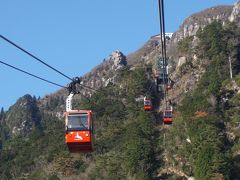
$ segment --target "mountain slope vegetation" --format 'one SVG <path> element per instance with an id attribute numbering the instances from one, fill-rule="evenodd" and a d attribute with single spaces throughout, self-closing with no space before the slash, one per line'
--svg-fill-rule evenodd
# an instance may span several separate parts
<path id="1" fill-rule="evenodd" d="M 84 100 L 75 103 L 75 108 L 83 108 L 92 109 L 94 113 L 95 151 L 91 154 L 81 155 L 77 158 L 69 153 L 64 142 L 64 118 L 59 119 L 51 115 L 41 112 L 39 119 L 41 126 L 32 130 L 23 138 L 22 136 L 10 138 L 3 145 L 1 151 L 1 164 L 0 169 L 3 179 L 11 179 L 19 178 L 20 173 L 22 178 L 31 178 L 58 177 L 75 176 L 80 178 L 85 172 L 89 178 L 99 177 L 101 179 L 108 177 L 121 179 L 129 177 L 151 178 L 155 169 L 154 146 L 154 118 L 152 114 L 143 112 L 142 103 L 136 103 L 135 97 L 139 95 L 144 95 L 148 89 L 149 83 L 143 68 L 132 71 L 127 68 L 118 72 L 120 75 L 119 83 L 122 87 L 110 85 L 100 90 L 92 96 L 90 101 Z M 15 106 L 12 109 L 19 107 Z M 7 111 L 6 116 L 9 116 Z"/>
<path id="2" fill-rule="evenodd" d="M 94 130 L 94 152 L 86 154 L 70 154 L 64 142 L 64 99 L 67 95 L 60 92 L 41 99 L 27 95 L 21 98 L 6 112 L 2 109 L 0 113 L 0 179 L 112 179 L 184 179 L 191 177 L 198 179 L 238 179 L 240 175 L 240 135 L 239 130 L 240 112 L 240 28 L 234 23 L 226 22 L 224 25 L 220 22 L 215 21 L 198 30 L 197 35 L 183 38 L 176 46 L 176 56 L 183 55 L 188 58 L 181 66 L 172 66 L 177 78 L 172 80 L 181 82 L 186 75 L 190 76 L 194 73 L 198 73 L 198 78 L 185 94 L 183 86 L 174 87 L 169 92 L 169 99 L 173 98 L 174 113 L 173 126 L 162 126 L 162 112 L 159 112 L 161 102 L 161 94 L 157 94 L 156 88 L 150 88 L 154 83 L 151 73 L 149 69 L 156 59 L 151 59 L 145 62 L 140 59 L 132 66 L 123 66 L 115 71 L 111 70 L 115 77 L 114 83 L 108 83 L 107 87 L 102 87 L 87 99 L 82 96 L 73 103 L 74 109 L 89 109 L 93 110 Z M 143 112 L 143 99 L 146 95 L 154 101 L 154 112 Z M 152 51 L 148 47 L 147 52 L 153 57 L 151 53 L 160 47 L 154 45 Z M 174 97 L 174 91 L 180 91 L 178 99 Z M 232 78 L 230 78 L 230 61 L 232 69 Z M 140 51 L 143 55 L 144 48 Z"/>
<path id="3" fill-rule="evenodd" d="M 239 86 L 233 86 L 238 78 L 240 70 L 239 67 L 239 29 L 233 24 L 229 24 L 223 27 L 219 22 L 214 22 L 197 33 L 199 39 L 199 43 L 195 50 L 205 67 L 205 72 L 197 84 L 197 86 L 193 92 L 187 94 L 181 103 L 177 108 L 178 112 L 172 128 L 167 134 L 167 150 L 172 163 L 197 179 L 209 179 L 219 177 L 219 178 L 230 179 L 230 177 L 239 177 L 239 174 L 235 174 L 238 167 L 233 167 L 229 164 L 234 164 L 235 160 L 232 150 L 232 145 L 238 142 L 238 135 L 231 143 L 226 128 L 227 125 L 234 129 L 238 127 L 239 119 L 234 119 L 226 113 L 229 108 L 228 104 L 234 99 L 239 97 Z M 229 66 L 229 58 L 233 59 L 233 79 L 230 79 Z M 230 108 L 233 114 L 238 114 L 238 110 Z M 226 99 L 222 98 L 228 96 L 230 90 L 231 96 Z M 178 161 L 180 159 L 183 161 Z"/>

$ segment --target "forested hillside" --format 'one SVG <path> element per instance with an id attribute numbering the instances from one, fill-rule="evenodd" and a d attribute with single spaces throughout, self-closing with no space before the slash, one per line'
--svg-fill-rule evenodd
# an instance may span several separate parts
<path id="1" fill-rule="evenodd" d="M 147 78 L 144 68 L 140 68 L 132 71 L 127 68 L 118 72 L 120 77 L 119 82 L 120 87 L 111 85 L 100 90 L 92 96 L 90 101 L 86 100 L 74 104 L 76 109 L 81 108 L 91 109 L 94 113 L 94 129 L 95 133 L 94 152 L 90 154 L 71 155 L 68 151 L 64 142 L 64 118 L 59 119 L 51 115 L 45 114 L 40 109 L 40 114 L 39 118 L 40 124 L 34 126 L 32 131 L 23 138 L 22 136 L 6 140 L 1 151 L 1 174 L 3 179 L 13 178 L 19 178 L 19 173 L 22 177 L 35 178 L 54 177 L 58 176 L 62 178 L 66 177 L 95 179 L 95 177 L 103 178 L 110 177 L 120 179 L 135 177 L 142 179 L 143 178 L 151 178 L 159 165 L 155 160 L 156 154 L 154 147 L 156 147 L 156 128 L 154 128 L 154 117 L 152 113 L 146 113 L 143 111 L 142 102 L 135 102 L 136 96 L 144 95 L 148 89 L 150 82 Z M 9 121 L 2 117 L 2 122 Z M 26 98 L 30 101 L 32 97 L 26 96 Z M 12 109 L 19 107 L 17 103 Z M 8 112 L 5 117 L 9 117 Z M 29 114 L 30 111 L 24 114 Z"/>
<path id="2" fill-rule="evenodd" d="M 240 177 L 239 170 L 239 134 L 237 131 L 239 127 L 240 114 L 239 109 L 239 92 L 240 88 L 239 79 L 239 75 L 240 35 L 240 29 L 233 24 L 229 24 L 223 27 L 220 23 L 215 22 L 198 31 L 197 36 L 199 40 L 198 46 L 192 49 L 186 44 L 186 40 L 182 40 L 179 44 L 183 50 L 185 45 L 187 51 L 196 51 L 199 62 L 199 65 L 205 67 L 205 72 L 197 83 L 197 87 L 190 93 L 188 93 L 177 107 L 175 115 L 173 127 L 167 131 L 166 147 L 167 157 L 172 166 L 176 166 L 189 175 L 193 175 L 197 179 L 209 179 L 216 177 L 227 179 L 233 179 Z M 233 79 L 230 80 L 229 59 L 232 61 Z M 188 62 L 188 67 L 194 68 L 192 62 Z M 192 71 L 190 68 L 185 71 Z"/>
<path id="3" fill-rule="evenodd" d="M 65 143 L 65 131 L 64 122 L 65 100 L 67 93 L 64 89 L 40 99 L 29 95 L 22 96 L 6 113 L 2 108 L 0 114 L 0 179 L 115 179 L 195 179 L 199 180 L 218 179 L 240 179 L 240 69 L 240 28 L 236 22 L 230 22 L 224 17 L 224 23 L 220 20 L 205 24 L 197 30 L 195 34 L 191 33 L 183 37 L 174 45 L 175 39 L 169 40 L 167 46 L 173 49 L 168 49 L 171 78 L 174 82 L 173 88 L 168 93 L 173 105 L 173 124 L 167 126 L 162 123 L 162 96 L 156 90 L 152 69 L 159 56 L 160 45 L 155 40 L 151 40 L 142 48 L 134 54 L 124 58 L 124 64 L 114 69 L 112 63 L 111 58 L 86 76 L 89 77 L 94 74 L 99 76 L 95 84 L 100 84 L 96 92 L 84 96 L 78 95 L 73 104 L 74 109 L 89 109 L 93 110 L 94 132 L 94 152 L 85 154 L 70 154 Z M 148 96 L 153 102 L 154 110 L 146 113 L 143 108 L 143 96 Z M 115 77 L 109 81 L 105 79 L 100 83 L 100 78 L 104 77 Z M 130 64 L 125 63 L 128 59 L 132 60 Z M 96 77 L 91 77 L 91 82 L 93 82 Z"/>

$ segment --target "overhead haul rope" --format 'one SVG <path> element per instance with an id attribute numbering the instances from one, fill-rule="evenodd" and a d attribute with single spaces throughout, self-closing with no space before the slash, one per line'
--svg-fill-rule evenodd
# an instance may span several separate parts
<path id="1" fill-rule="evenodd" d="M 165 109 L 167 108 L 167 96 L 168 96 L 167 92 L 166 87 L 165 87 L 168 82 L 166 82 L 166 76 L 165 76 L 167 72 L 166 69 L 167 65 L 166 50 L 166 45 L 165 28 L 164 11 L 164 1 L 162 0 L 158 0 L 159 13 L 160 27 L 160 33 L 161 49 L 161 55 L 163 62 L 163 79 L 164 89 L 163 87 L 164 97 Z"/>
<path id="2" fill-rule="evenodd" d="M 151 82 L 151 84 L 147 91 L 146 90 L 146 95 L 148 95 L 151 90 L 153 86 L 153 82 Z"/>
<path id="3" fill-rule="evenodd" d="M 72 81 L 73 81 L 73 79 L 61 72 L 55 68 L 46 63 L 42 60 L 34 55 L 28 51 L 24 49 L 10 40 L 5 37 L 1 35 L 0 34 L 0 38 L 1 38 L 10 44 L 22 51 L 36 60 L 48 67 L 56 72 L 60 74 L 66 78 Z M 88 89 L 95 91 L 96 91 L 96 90 L 88 86 L 81 84 L 79 85 L 81 86 Z M 10 67 L 11 67 L 11 65 L 7 65 L 7 63 L 2 62 L 2 64 L 4 64 Z M 30 72 L 29 75 L 33 76 L 31 75 L 36 76 L 32 74 Z M 22 71 L 18 67 L 17 70 Z M 50 84 L 55 84 L 56 86 L 56 83 L 52 83 Z M 65 87 L 63 86 L 59 85 L 61 86 L 59 87 Z M 26 71 L 26 73 L 24 72 L 26 75 L 27 73 Z M 14 68 L 13 65 L 12 68 Z M 41 79 L 42 81 L 43 79 L 43 78 Z M 46 82 L 48 81 L 47 79 Z M 37 78 L 39 79 L 41 78 Z"/>
<path id="4" fill-rule="evenodd" d="M 53 82 L 45 79 L 33 74 L 28 72 L 16 67 L 6 63 L 2 61 L 0 61 L 0 63 L 5 65 L 9 67 L 19 71 L 26 74 L 41 80 L 54 85 L 64 88 L 68 88 L 64 86 Z"/>
<path id="5" fill-rule="evenodd" d="M 29 52 L 16 44 L 5 37 L 1 35 L 0 36 L 3 40 L 4 40 L 17 48 L 33 58 L 41 63 L 45 65 L 56 72 L 60 74 L 68 79 L 72 81 L 72 80 L 73 79 L 68 76 L 64 74 L 58 70 L 46 63 L 42 60 Z"/>
<path id="6" fill-rule="evenodd" d="M 53 82 L 38 76 L 33 74 L 21 69 L 11 65 L 0 60 L 0 63 L 11 68 L 21 72 L 28 75 L 43 81 L 51 84 L 54 85 L 58 86 L 62 88 L 68 89 L 68 87 L 66 87 L 57 83 Z M 90 102 L 88 103 L 94 104 L 92 105 L 96 104 L 89 98 L 82 93 L 78 92 L 77 94 L 80 94 Z M 92 89 L 92 90 L 96 91 L 97 90 Z M 85 86 L 88 88 L 90 87 Z"/>
<path id="7" fill-rule="evenodd" d="M 147 92 L 147 93 L 151 91 L 153 84 L 153 82 L 151 82 L 151 84 Z"/>

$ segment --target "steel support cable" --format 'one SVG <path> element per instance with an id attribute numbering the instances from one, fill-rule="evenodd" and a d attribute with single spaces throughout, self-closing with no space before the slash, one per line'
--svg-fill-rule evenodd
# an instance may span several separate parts
<path id="1" fill-rule="evenodd" d="M 161 49 L 161 54 L 163 65 L 162 63 L 163 68 L 165 67 L 164 54 L 163 56 L 164 52 L 164 48 L 163 37 L 162 20 L 162 12 L 161 14 L 162 10 L 162 8 L 161 4 L 162 6 L 161 0 L 158 0 L 159 16 L 160 24 L 159 22 L 160 28 L 160 35 Z M 165 78 L 165 73 L 163 73 L 163 80 L 165 79 L 164 76 Z"/>
<path id="2" fill-rule="evenodd" d="M 164 0 L 159 1 L 161 2 L 161 15 L 162 21 L 161 19 L 162 26 L 161 24 L 163 36 L 163 47 L 164 51 L 162 52 L 164 52 L 163 56 L 164 56 L 165 63 L 165 67 L 167 63 L 166 60 L 167 62 L 166 49 L 166 44 L 165 29 L 165 24 L 164 9 Z"/>
<path id="3" fill-rule="evenodd" d="M 43 61 L 37 57 L 21 47 L 16 44 L 5 37 L 1 35 L 0 34 L 0 38 L 1 38 L 12 45 L 19 49 L 33 58 L 38 61 L 45 65 L 56 72 L 60 74 L 68 79 L 72 81 L 73 79 L 59 71 L 53 67 Z M 81 86 L 88 89 L 95 91 L 96 91 L 96 90 L 92 88 L 82 84 L 79 85 Z"/>
<path id="4" fill-rule="evenodd" d="M 146 93 L 146 97 L 148 94 L 152 94 L 149 92 L 151 91 L 153 86 L 154 86 L 154 82 L 151 82 L 151 84 Z"/>
<path id="5" fill-rule="evenodd" d="M 164 69 L 165 66 L 163 52 L 164 54 L 163 39 L 162 24 L 162 20 L 161 15 L 162 17 L 161 11 L 162 7 L 161 6 L 161 0 L 158 0 L 158 4 L 159 18 L 160 35 L 161 49 L 161 56 L 162 64 L 160 64 L 160 67 L 157 67 L 161 69 L 162 68 Z M 164 84 L 165 84 L 164 80 L 165 78 L 165 74 L 163 71 L 162 74 L 164 76 L 162 76 Z M 161 71 L 160 73 L 160 79 L 161 77 Z M 165 94 L 165 90 L 163 90 L 164 92 L 164 96 Z M 165 97 L 164 98 L 165 100 Z"/>
<path id="6" fill-rule="evenodd" d="M 161 46 L 162 53 L 163 69 L 163 79 L 164 89 L 163 87 L 164 95 L 165 109 L 167 106 L 167 90 L 165 88 L 167 87 L 165 87 L 167 82 L 166 81 L 166 75 L 165 77 L 166 73 L 166 46 L 165 29 L 164 12 L 164 5 L 163 0 L 158 0 L 159 10 L 160 29 L 160 36 L 161 44 L 162 48 Z"/>
<path id="7" fill-rule="evenodd" d="M 162 7 L 161 9 L 161 0 L 158 0 L 158 5 L 159 17 L 159 21 L 160 35 L 160 39 L 161 51 L 161 55 L 160 57 L 162 61 L 162 64 L 158 64 L 160 65 L 159 69 L 160 71 L 162 67 L 164 70 L 164 63 L 163 50 L 164 52 L 163 45 L 163 39 L 162 24 L 162 20 L 161 15 L 162 17 L 161 11 Z M 162 74 L 163 76 L 162 77 L 164 82 L 165 77 L 164 72 Z M 164 96 L 164 101 L 165 99 L 165 88 L 163 88 Z M 161 72 L 159 72 L 160 77 L 161 79 Z"/>
<path id="8" fill-rule="evenodd" d="M 151 82 L 151 84 L 146 93 L 147 95 L 149 93 L 153 85 L 153 82 Z"/>
<path id="9" fill-rule="evenodd" d="M 41 63 L 53 70 L 58 73 L 70 80 L 73 81 L 71 80 L 73 79 L 68 76 L 64 74 L 58 70 L 46 63 L 37 57 L 21 47 L 16 44 L 5 37 L 1 35 L 0 36 L 1 38 L 10 44 L 14 46 L 25 53 Z"/>
<path id="10" fill-rule="evenodd" d="M 53 82 L 45 79 L 33 74 L 28 72 L 16 67 L 4 62 L 0 60 L 0 63 L 11 68 L 26 74 L 33 77 L 48 83 L 58 86 L 63 88 L 68 89 L 68 88 L 64 86 Z M 88 100 L 90 104 L 91 103 L 93 105 L 95 105 L 95 103 L 91 101 L 92 100 L 83 94 L 79 92 L 79 94 L 80 94 Z M 85 88 L 91 88 L 89 87 L 85 86 L 87 87 Z M 97 90 L 92 89 L 92 90 L 97 91 Z"/>
<path id="11" fill-rule="evenodd" d="M 83 87 L 91 90 L 96 92 L 100 92 L 99 91 L 95 89 L 85 85 L 81 84 L 78 84 Z"/>
<path id="12" fill-rule="evenodd" d="M 163 76 L 163 82 L 165 85 L 165 65 L 166 67 L 165 63 L 164 48 L 164 36 L 163 27 L 162 23 L 163 25 L 162 19 L 163 21 L 162 14 L 162 4 L 161 0 L 159 0 L 159 12 L 160 28 L 160 33 L 161 49 L 161 54 L 163 70 L 162 74 Z"/>
<path id="13" fill-rule="evenodd" d="M 164 56 L 165 58 L 164 57 L 165 63 L 165 67 L 167 68 L 168 63 L 167 60 L 167 52 L 166 43 L 165 28 L 165 19 L 164 15 L 165 17 L 164 8 L 164 0 L 161 0 L 162 12 L 161 10 L 162 14 L 162 21 L 163 35 L 164 35 L 163 38 L 164 42 L 163 40 L 164 48 Z M 169 76 L 167 71 L 166 71 L 167 77 L 167 82 L 165 83 L 169 84 L 170 82 Z M 166 92 L 167 94 L 168 96 L 168 92 Z M 168 69 L 164 69 L 166 70 Z"/>
<path id="14" fill-rule="evenodd" d="M 164 83 L 166 87 L 167 84 L 167 87 L 169 82 L 168 79 L 168 75 L 166 70 L 167 68 L 167 61 L 166 48 L 166 44 L 165 29 L 165 24 L 164 9 L 164 0 L 161 0 L 161 12 L 162 16 L 161 14 L 162 22 L 161 20 L 162 24 L 161 27 L 162 25 L 163 39 L 163 46 L 164 52 L 163 57 L 164 55 L 164 61 L 165 67 L 164 69 L 167 77 L 166 77 L 164 79 Z M 165 88 L 165 102 L 167 107 L 168 93 L 168 92 Z M 166 80 L 166 79 L 167 78 L 167 79 L 167 83 Z"/>
<path id="15" fill-rule="evenodd" d="M 38 76 L 30 73 L 21 69 L 6 63 L 0 60 L 0 63 L 5 65 L 9 67 L 19 71 L 26 74 L 41 80 L 46 82 L 60 87 L 68 89 L 67 88 L 67 87 L 61 85 L 45 79 Z"/>

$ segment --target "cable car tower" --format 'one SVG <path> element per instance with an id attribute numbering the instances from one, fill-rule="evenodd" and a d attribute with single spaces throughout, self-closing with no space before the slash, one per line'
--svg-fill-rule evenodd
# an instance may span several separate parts
<path id="1" fill-rule="evenodd" d="M 160 39 L 161 51 L 161 55 L 157 61 L 156 62 L 155 77 L 155 81 L 157 86 L 157 90 L 158 92 L 162 91 L 163 95 L 164 106 L 162 107 L 164 108 L 163 113 L 163 121 L 165 125 L 170 124 L 172 124 L 172 114 L 173 110 L 172 107 L 171 102 L 168 98 L 168 90 L 172 88 L 172 83 L 169 77 L 168 70 L 168 62 L 166 51 L 166 42 L 165 29 L 164 10 L 164 0 L 158 0 L 159 9 L 160 25 Z"/>

